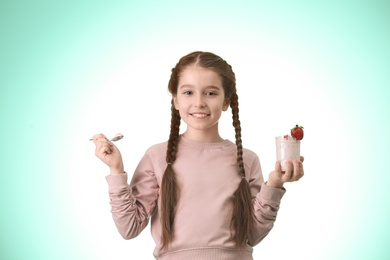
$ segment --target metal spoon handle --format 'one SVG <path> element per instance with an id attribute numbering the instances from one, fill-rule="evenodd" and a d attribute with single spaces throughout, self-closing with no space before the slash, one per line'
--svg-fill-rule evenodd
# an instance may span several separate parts
<path id="1" fill-rule="evenodd" d="M 124 136 L 123 134 L 119 133 L 117 134 L 112 138 L 109 140 L 113 142 L 121 140 Z M 93 140 L 91 137 L 90 141 L 94 141 Z"/>

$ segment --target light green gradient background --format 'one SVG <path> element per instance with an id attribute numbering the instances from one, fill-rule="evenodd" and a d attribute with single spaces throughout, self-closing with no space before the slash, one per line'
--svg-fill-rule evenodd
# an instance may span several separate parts
<path id="1" fill-rule="evenodd" d="M 273 155 L 272 136 L 298 122 L 305 126 L 306 136 L 302 143 L 305 159 L 306 176 L 299 183 L 289 184 L 275 229 L 255 250 L 254 259 L 370 259 L 389 259 L 390 223 L 389 130 L 390 68 L 390 3 L 386 1 L 81 1 L 4 1 L 0 3 L 0 136 L 1 144 L 0 205 L 0 258 L 5 260 L 24 259 L 152 259 L 153 242 L 148 229 L 136 240 L 125 241 L 117 234 L 109 212 L 104 166 L 94 157 L 93 145 L 86 140 L 97 132 L 124 131 L 125 137 L 120 144 L 129 173 L 149 145 L 163 140 L 168 136 L 169 98 L 165 89 L 170 69 L 183 54 L 198 49 L 213 51 L 227 59 L 237 73 L 245 144 L 260 154 L 265 176 L 272 166 Z"/>

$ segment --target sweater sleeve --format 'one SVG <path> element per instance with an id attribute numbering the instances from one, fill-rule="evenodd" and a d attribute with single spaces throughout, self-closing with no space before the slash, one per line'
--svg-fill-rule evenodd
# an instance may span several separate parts
<path id="1" fill-rule="evenodd" d="M 285 193 L 285 189 L 274 188 L 266 185 L 264 182 L 258 157 L 256 156 L 252 163 L 251 172 L 251 178 L 250 183 L 251 191 L 253 199 L 253 225 L 249 239 L 249 243 L 252 247 L 256 245 L 266 237 L 273 227 L 279 208 L 280 202 L 282 198 Z"/>
<path id="2" fill-rule="evenodd" d="M 138 165 L 129 186 L 127 182 L 127 174 L 111 176 L 113 175 L 105 176 L 109 186 L 109 194 L 112 216 L 118 230 L 124 239 L 130 239 L 138 236 L 147 225 L 150 217 L 154 210 L 158 199 L 158 184 L 153 169 L 153 165 L 149 156 L 146 153 Z"/>

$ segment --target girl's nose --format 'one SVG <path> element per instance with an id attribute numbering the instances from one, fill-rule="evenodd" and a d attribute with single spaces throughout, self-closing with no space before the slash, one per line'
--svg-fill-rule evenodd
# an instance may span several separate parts
<path id="1" fill-rule="evenodd" d="M 205 101 L 204 103 L 204 99 L 203 95 L 197 95 L 196 99 L 195 100 L 195 104 L 194 102 L 195 107 L 205 107 L 206 105 Z"/>

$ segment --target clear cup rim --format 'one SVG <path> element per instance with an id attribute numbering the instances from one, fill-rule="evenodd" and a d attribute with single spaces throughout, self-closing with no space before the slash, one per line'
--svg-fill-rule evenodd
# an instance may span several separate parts
<path id="1" fill-rule="evenodd" d="M 292 139 L 288 139 L 288 140 L 283 137 L 285 136 L 277 136 L 276 138 L 275 136 L 275 141 L 284 142 L 299 143 L 300 143 L 300 140 Z"/>

